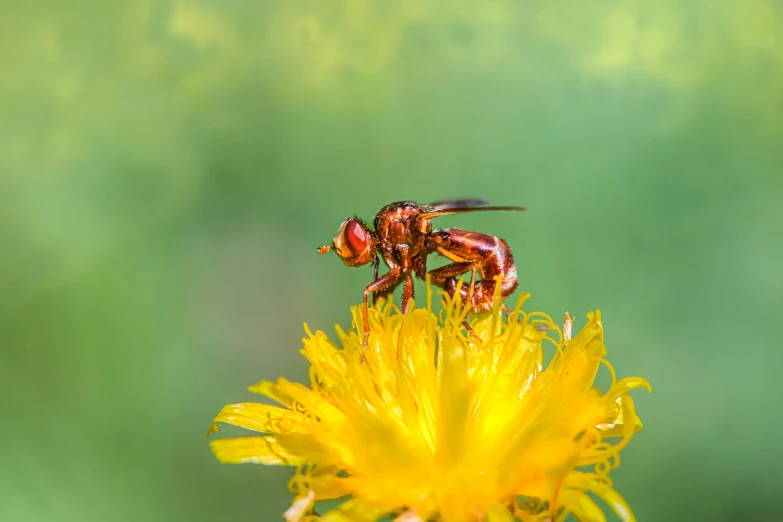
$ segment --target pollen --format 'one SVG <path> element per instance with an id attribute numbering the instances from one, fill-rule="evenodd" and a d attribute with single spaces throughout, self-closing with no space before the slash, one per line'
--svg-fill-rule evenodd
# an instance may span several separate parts
<path id="1" fill-rule="evenodd" d="M 212 423 L 211 433 L 223 422 L 259 433 L 255 436 L 212 440 L 211 447 L 219 462 L 292 466 L 295 471 L 288 485 L 294 497 L 283 517 L 287 522 L 336 522 L 385 520 L 461 522 L 560 521 L 571 515 L 584 522 L 606 520 L 602 503 L 624 521 L 636 520 L 627 504 L 614 488 L 610 473 L 620 464 L 619 453 L 642 427 L 629 392 L 636 388 L 650 389 L 647 380 L 637 377 L 617 378 L 606 357 L 600 311 L 588 313 L 586 324 L 571 338 L 573 318 L 566 313 L 562 330 L 546 313 L 522 311 L 527 295 L 521 295 L 514 310 L 506 317 L 498 300 L 493 310 L 473 317 L 462 303 L 444 293 L 439 313 L 432 312 L 432 295 L 428 286 L 426 308 L 412 306 L 405 315 L 387 301 L 370 308 L 370 337 L 364 348 L 360 305 L 352 309 L 353 327 L 347 332 L 337 326 L 335 342 L 322 332 L 307 332 L 302 353 L 309 362 L 309 386 L 282 379 L 254 384 L 249 390 L 275 400 L 280 406 L 249 402 L 225 406 Z M 603 392 L 594 385 L 600 366 L 605 366 L 611 381 Z M 341 498 L 332 510 L 324 512 L 318 501 Z"/>

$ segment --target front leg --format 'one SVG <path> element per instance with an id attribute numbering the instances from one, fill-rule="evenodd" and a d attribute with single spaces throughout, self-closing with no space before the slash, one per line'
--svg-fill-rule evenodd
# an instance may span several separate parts
<path id="1" fill-rule="evenodd" d="M 369 336 L 369 323 L 368 300 L 368 295 L 374 292 L 381 292 L 395 285 L 399 282 L 401 274 L 400 268 L 395 268 L 383 276 L 382 276 L 371 283 L 365 288 L 363 296 L 363 305 L 362 314 L 364 333 L 363 347 L 367 347 Z"/>
<path id="2" fill-rule="evenodd" d="M 396 254 L 400 262 L 399 264 L 402 271 L 407 273 L 413 268 L 411 265 L 410 245 L 402 243 L 395 246 Z"/>
<path id="3" fill-rule="evenodd" d="M 414 295 L 414 284 L 412 276 L 408 275 L 405 281 L 402 298 L 401 309 L 401 314 L 406 314 L 408 310 L 410 301 Z"/>
<path id="4" fill-rule="evenodd" d="M 374 292 L 372 296 L 372 302 L 375 307 L 379 299 L 385 299 L 390 297 L 399 285 L 401 280 L 396 283 L 390 286 L 384 290 L 379 292 Z"/>
<path id="5" fill-rule="evenodd" d="M 395 284 L 380 292 L 373 292 L 372 301 L 374 306 L 380 298 L 384 298 L 391 294 L 394 290 L 397 285 Z M 373 269 L 373 277 L 371 281 L 375 281 L 378 279 L 379 269 L 379 265 L 380 261 L 378 256 L 376 255 L 372 261 Z"/>

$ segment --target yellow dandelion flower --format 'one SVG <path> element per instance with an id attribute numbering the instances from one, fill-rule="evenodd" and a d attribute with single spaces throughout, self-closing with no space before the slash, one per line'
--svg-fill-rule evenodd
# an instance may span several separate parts
<path id="1" fill-rule="evenodd" d="M 569 315 L 562 332 L 546 314 L 522 312 L 523 297 L 507 319 L 496 309 L 471 320 L 472 334 L 462 326 L 468 310 L 444 294 L 444 307 L 436 317 L 431 308 L 431 294 L 428 287 L 428 308 L 414 308 L 404 315 L 389 303 L 370 309 L 370 335 L 368 348 L 362 347 L 361 307 L 352 308 L 354 327 L 349 333 L 337 327 L 340 347 L 321 332 L 307 333 L 302 352 L 310 363 L 310 387 L 281 378 L 275 383 L 263 381 L 249 388 L 282 404 L 282 408 L 253 402 L 228 405 L 216 416 L 210 431 L 216 431 L 218 423 L 227 423 L 265 434 L 258 437 L 228 438 L 212 441 L 212 450 L 221 462 L 295 466 L 297 471 L 288 486 L 297 497 L 284 516 L 287 521 L 375 521 L 388 516 L 399 522 L 479 522 L 564 520 L 570 513 L 581 521 L 605 521 L 604 512 L 588 493 L 605 501 L 623 521 L 635 520 L 626 502 L 614 489 L 609 474 L 619 463 L 619 452 L 641 427 L 629 390 L 650 385 L 640 376 L 616 380 L 606 355 L 599 312 L 589 313 L 587 324 L 571 340 Z M 613 380 L 605 394 L 593 387 L 600 364 L 608 366 Z M 336 508 L 319 517 L 313 507 L 318 500 L 350 497 Z M 546 344 L 551 361 L 544 365 Z"/>

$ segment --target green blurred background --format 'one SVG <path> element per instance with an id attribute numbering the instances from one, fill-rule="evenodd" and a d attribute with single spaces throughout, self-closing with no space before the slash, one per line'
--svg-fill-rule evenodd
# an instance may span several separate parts
<path id="1" fill-rule="evenodd" d="M 620 375 L 646 375 L 655 393 L 636 397 L 645 429 L 626 450 L 615 483 L 642 521 L 783 520 L 780 398 L 783 220 L 783 5 L 773 0 L 700 2 L 518 1 L 512 2 L 141 0 L 132 2 L 10 2 L 0 18 L 0 327 L 3 430 L 0 436 L 0 521 L 147 521 L 278 520 L 290 501 L 287 469 L 218 465 L 203 432 L 223 404 L 255 399 L 244 387 L 264 378 L 306 379 L 306 362 L 299 354 L 303 322 L 332 333 L 333 324 L 349 325 L 348 307 L 358 302 L 372 269 L 346 269 L 334 255 L 318 257 L 313 247 L 330 241 L 342 219 L 354 212 L 369 219 L 386 202 L 472 196 L 529 207 L 527 213 L 444 217 L 440 223 L 498 234 L 513 246 L 529 307 L 559 314 L 603 310 L 610 358 Z"/>

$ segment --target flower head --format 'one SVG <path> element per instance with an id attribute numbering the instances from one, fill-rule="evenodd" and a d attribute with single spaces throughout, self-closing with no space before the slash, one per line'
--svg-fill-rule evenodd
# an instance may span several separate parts
<path id="1" fill-rule="evenodd" d="M 228 438 L 212 441 L 212 449 L 221 462 L 295 466 L 297 471 L 288 486 L 297 497 L 285 515 L 286 521 L 374 521 L 391 514 L 400 522 L 437 520 L 453 522 L 561 520 L 572 513 L 581 521 L 605 521 L 604 513 L 588 492 L 606 502 L 622 520 L 635 520 L 628 506 L 613 488 L 609 472 L 619 464 L 619 452 L 641 427 L 629 390 L 650 385 L 637 376 L 617 381 L 607 361 L 599 312 L 589 313 L 587 323 L 573 339 L 563 338 L 561 331 L 545 313 L 524 313 L 519 307 L 505 319 L 499 309 L 472 319 L 469 330 L 463 326 L 468 310 L 444 294 L 444 305 L 438 317 L 428 308 L 415 308 L 404 315 L 389 303 L 370 310 L 370 339 L 366 350 L 362 345 L 360 307 L 353 308 L 354 329 L 347 333 L 337 326 L 338 346 L 322 332 L 308 333 L 302 352 L 310 363 L 310 387 L 281 378 L 275 383 L 264 381 L 249 388 L 282 404 L 282 408 L 256 403 L 229 404 L 216 416 L 211 431 L 224 422 L 266 434 L 258 437 Z M 594 379 L 602 362 L 611 370 L 612 384 L 604 394 L 594 387 Z M 352 497 L 319 518 L 314 512 L 315 501 Z M 570 332 L 571 318 L 566 314 L 565 332 Z M 552 359 L 545 365 L 545 351 Z"/>

